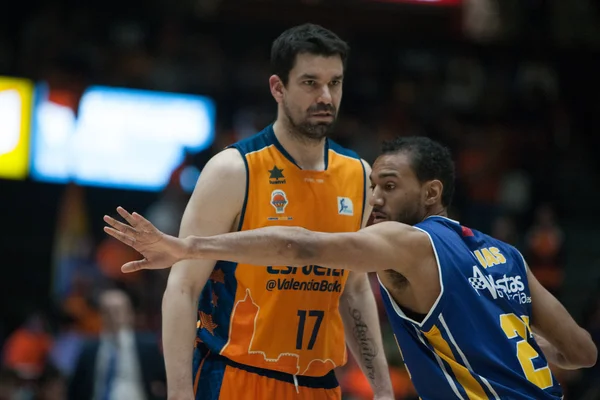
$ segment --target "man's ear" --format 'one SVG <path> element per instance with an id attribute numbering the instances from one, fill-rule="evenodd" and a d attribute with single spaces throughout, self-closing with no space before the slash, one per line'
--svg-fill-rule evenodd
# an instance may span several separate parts
<path id="1" fill-rule="evenodd" d="M 269 79 L 269 84 L 271 93 L 277 103 L 279 103 L 283 101 L 283 92 L 285 88 L 284 84 L 283 83 L 280 78 L 276 75 L 272 75 Z"/>

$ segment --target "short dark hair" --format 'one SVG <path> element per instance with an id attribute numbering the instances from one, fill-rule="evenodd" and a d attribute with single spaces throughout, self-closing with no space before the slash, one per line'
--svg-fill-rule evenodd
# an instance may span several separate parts
<path id="1" fill-rule="evenodd" d="M 411 166 L 417 178 L 421 183 L 427 181 L 435 179 L 441 181 L 443 185 L 442 199 L 442 205 L 447 207 L 451 204 L 455 189 L 455 168 L 450 151 L 440 143 L 426 137 L 420 136 L 413 136 L 411 137 L 399 137 L 391 141 L 385 142 L 382 147 L 382 154 L 401 153 L 406 153 L 410 156 L 411 162 Z"/>
<path id="2" fill-rule="evenodd" d="M 296 55 L 306 53 L 324 56 L 332 56 L 339 55 L 345 67 L 348 55 L 350 49 L 347 43 L 341 39 L 333 32 L 318 25 L 308 23 L 302 25 L 296 26 L 285 31 L 273 42 L 271 49 L 271 63 L 272 73 L 279 76 L 284 85 L 287 85 L 289 78 L 289 73 L 296 63 Z"/>

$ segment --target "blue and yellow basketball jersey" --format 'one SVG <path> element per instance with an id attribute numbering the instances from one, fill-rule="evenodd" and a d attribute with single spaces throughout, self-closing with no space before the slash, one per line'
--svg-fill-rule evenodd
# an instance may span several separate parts
<path id="1" fill-rule="evenodd" d="M 536 399 L 560 399 L 562 395 L 561 387 L 549 369 L 546 359 L 533 338 L 529 327 L 531 315 L 531 301 L 524 259 L 518 249 L 444 217 L 433 216 L 414 226 L 429 235 L 437 258 L 441 285 L 441 293 L 428 315 L 420 322 L 410 319 L 395 302 L 388 291 L 381 285 L 384 302 L 396 339 L 419 396 L 424 400 L 469 399 L 500 399 L 505 400 Z"/>
<path id="2" fill-rule="evenodd" d="M 338 309 L 340 297 L 344 289 L 349 272 L 312 265 L 297 267 L 274 265 L 262 267 L 219 261 L 201 295 L 199 306 L 198 339 L 214 354 L 219 354 L 240 364 L 292 374 L 319 377 L 346 362 L 346 351 L 343 325 Z M 320 232 L 352 232 L 360 229 L 365 203 L 365 170 L 360 158 L 354 153 L 328 140 L 325 147 L 325 171 L 307 171 L 300 168 L 278 142 L 271 125 L 261 132 L 232 146 L 239 150 L 247 166 L 247 191 L 239 229 L 247 230 L 276 225 L 301 227 Z"/>

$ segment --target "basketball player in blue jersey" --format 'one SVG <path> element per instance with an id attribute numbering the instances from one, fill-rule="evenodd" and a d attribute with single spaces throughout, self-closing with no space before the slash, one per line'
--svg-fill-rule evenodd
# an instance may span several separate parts
<path id="1" fill-rule="evenodd" d="M 551 372 L 548 363 L 567 369 L 590 367 L 596 363 L 597 350 L 588 333 L 577 324 L 557 299 L 544 289 L 530 271 L 519 250 L 448 218 L 446 213 L 454 191 L 454 168 L 449 152 L 438 143 L 422 137 L 398 139 L 384 146 L 383 154 L 374 163 L 371 178 L 374 191 L 371 200 L 374 224 L 355 233 L 318 233 L 295 227 L 273 227 L 211 237 L 189 237 L 183 240 L 165 236 L 137 214 L 131 215 L 120 208 L 120 213 L 131 225 L 123 224 L 109 218 L 104 219 L 114 228 L 106 228 L 108 233 L 140 251 L 146 258 L 123 266 L 125 272 L 145 268 L 165 268 L 181 258 L 224 259 L 260 265 L 267 259 L 290 265 L 315 264 L 358 271 L 377 271 L 387 313 L 404 359 L 418 393 L 423 400 L 470 399 L 561 399 L 563 395 L 559 384 Z"/>

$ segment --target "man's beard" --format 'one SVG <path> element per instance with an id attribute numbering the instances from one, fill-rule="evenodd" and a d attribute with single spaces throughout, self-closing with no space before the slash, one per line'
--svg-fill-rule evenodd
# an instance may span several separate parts
<path id="1" fill-rule="evenodd" d="M 316 141 L 320 141 L 332 132 L 336 121 L 336 114 L 335 109 L 331 106 L 320 105 L 308 110 L 307 114 L 323 111 L 332 113 L 333 119 L 329 122 L 321 121 L 314 123 L 309 121 L 308 118 L 298 122 L 294 120 L 289 109 L 284 102 L 283 108 L 292 132 L 292 133 L 305 140 Z"/>
<path id="2" fill-rule="evenodd" d="M 398 222 L 409 225 L 415 225 L 423 221 L 424 214 L 419 206 L 413 204 L 413 206 L 399 211 L 397 215 L 391 215 L 387 213 L 384 213 L 382 209 L 376 206 L 373 208 L 372 212 L 382 214 L 384 219 L 378 222 L 384 222 L 385 220 Z"/>
<path id="3" fill-rule="evenodd" d="M 398 222 L 413 226 L 423 221 L 424 215 L 420 207 L 413 207 L 410 209 L 406 209 L 401 211 L 396 220 Z"/>

